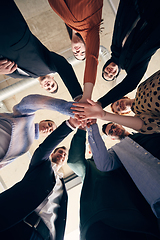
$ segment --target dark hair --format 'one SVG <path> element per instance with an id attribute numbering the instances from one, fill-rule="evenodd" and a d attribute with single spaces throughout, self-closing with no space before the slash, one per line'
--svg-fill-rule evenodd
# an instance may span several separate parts
<path id="1" fill-rule="evenodd" d="M 111 57 L 104 65 L 102 69 L 102 78 L 106 81 L 111 81 L 115 80 L 118 76 L 119 74 L 121 69 L 118 65 L 117 63 L 118 68 L 118 72 L 116 76 L 114 77 L 112 78 L 114 79 L 109 80 L 105 79 L 104 76 L 104 71 L 107 66 L 112 62 L 114 62 L 114 61 Z"/>
<path id="2" fill-rule="evenodd" d="M 49 122 L 50 121 L 54 123 L 56 123 L 52 120 L 46 119 L 48 120 L 44 120 L 44 121 Z"/>
<path id="3" fill-rule="evenodd" d="M 56 153 L 57 150 L 61 148 L 65 150 L 66 150 L 68 149 L 64 146 L 60 147 L 59 147 L 55 149 L 54 149 L 53 153 Z"/>
<path id="4" fill-rule="evenodd" d="M 65 25 L 67 29 L 67 30 L 70 40 L 72 40 L 72 30 L 65 22 Z"/>
<path id="5" fill-rule="evenodd" d="M 103 125 L 102 128 L 102 132 L 107 135 L 105 131 L 108 124 L 115 124 L 112 122 L 108 122 L 108 123 Z"/>

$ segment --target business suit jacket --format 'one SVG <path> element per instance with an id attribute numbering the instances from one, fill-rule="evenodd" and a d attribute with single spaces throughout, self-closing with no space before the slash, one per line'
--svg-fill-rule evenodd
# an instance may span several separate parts
<path id="1" fill-rule="evenodd" d="M 115 22 L 111 48 L 112 54 L 111 60 L 115 63 L 121 68 L 125 70 L 127 74 L 123 80 L 106 94 L 101 98 L 97 101 L 101 102 L 103 108 L 121 98 L 127 94 L 135 89 L 145 73 L 152 56 L 157 50 L 160 46 L 160 29 L 159 16 L 160 6 L 158 0 L 149 1 L 151 0 L 120 0 Z M 132 28 L 140 16 L 140 20 L 134 29 Z M 127 38 L 123 46 L 123 40 L 127 37 Z"/>
<path id="2" fill-rule="evenodd" d="M 1 25 L 0 30 L 1 34 L 0 41 L 0 57 L 9 59 L 17 64 L 19 68 L 26 72 L 30 77 L 35 78 L 46 75 L 50 73 L 56 72 L 59 74 L 67 88 L 73 98 L 83 93 L 72 67 L 65 58 L 53 52 L 51 52 L 32 34 L 27 25 L 22 15 L 13 0 L 7 0 L 5 1 L 0 1 L 0 7 L 1 11 L 0 18 Z M 28 76 L 21 75 L 17 70 L 9 75 L 14 78 L 27 78 Z"/>
<path id="3" fill-rule="evenodd" d="M 23 219 L 35 210 L 43 201 L 48 195 L 54 187 L 56 181 L 49 158 L 50 154 L 53 150 L 72 130 L 63 122 L 56 130 L 51 133 L 37 149 L 34 153 L 30 163 L 29 168 L 24 177 L 21 181 L 17 183 L 12 187 L 4 192 L 0 194 L 0 209 L 1 207 L 0 216 L 0 239 L 7 239 L 6 235 L 13 238 L 10 239 L 15 239 L 19 240 L 22 239 L 26 240 L 30 239 L 31 231 L 30 227 L 23 222 Z M 62 240 L 64 235 L 66 214 L 67 208 L 67 195 L 64 184 L 62 179 L 63 189 L 63 195 L 60 203 L 60 207 L 58 213 L 58 217 L 55 223 L 56 233 L 56 240 Z"/>
<path id="4" fill-rule="evenodd" d="M 148 239 L 155 239 L 154 236 L 159 236 L 158 227 L 156 218 L 152 212 L 148 204 L 140 193 L 128 174 L 123 167 L 117 169 L 113 171 L 106 172 L 102 172 L 97 169 L 93 159 L 85 159 L 85 149 L 86 133 L 82 130 L 78 130 L 74 136 L 71 143 L 68 160 L 68 164 L 74 172 L 78 175 L 82 177 L 83 183 L 80 200 L 80 228 L 81 240 L 85 239 L 87 231 L 92 224 L 101 221 L 107 225 L 117 229 L 130 232 L 131 235 L 132 232 L 143 233 L 152 238 Z M 106 232 L 106 240 L 107 238 L 107 230 Z"/>

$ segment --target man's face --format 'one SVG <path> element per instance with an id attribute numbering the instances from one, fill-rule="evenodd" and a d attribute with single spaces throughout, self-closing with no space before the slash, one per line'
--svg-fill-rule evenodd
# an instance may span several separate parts
<path id="1" fill-rule="evenodd" d="M 55 163 L 60 166 L 64 165 L 65 161 L 66 162 L 68 155 L 68 151 L 67 149 L 59 148 L 56 152 L 51 154 L 51 162 Z"/>
<path id="2" fill-rule="evenodd" d="M 38 81 L 40 81 L 40 86 L 49 92 L 52 93 L 57 90 L 57 86 L 58 88 L 56 81 L 55 81 L 53 76 L 49 75 L 45 75 L 47 76 L 41 77 L 42 78 Z"/>
<path id="3" fill-rule="evenodd" d="M 105 130 L 105 131 L 107 135 L 112 137 L 114 139 L 120 140 L 125 137 L 125 130 L 121 125 L 117 124 L 111 124 L 113 123 L 109 124 L 108 124 Z"/>
<path id="4" fill-rule="evenodd" d="M 54 122 L 50 121 L 48 121 L 42 120 L 39 124 L 39 133 L 43 136 L 47 136 L 51 133 L 56 129 L 56 124 Z"/>
<path id="5" fill-rule="evenodd" d="M 118 66 L 118 65 L 113 62 L 112 62 L 107 66 L 106 67 L 103 72 L 103 76 L 106 80 L 110 81 L 114 79 L 118 73 L 118 69 L 119 71 Z"/>

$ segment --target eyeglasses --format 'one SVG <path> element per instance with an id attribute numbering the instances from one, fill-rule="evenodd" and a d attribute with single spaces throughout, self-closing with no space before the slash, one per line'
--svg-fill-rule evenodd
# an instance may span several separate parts
<path id="1" fill-rule="evenodd" d="M 113 129 L 117 128 L 116 127 L 116 126 L 117 125 L 113 124 L 110 129 L 108 133 L 108 134 L 112 135 L 113 133 Z"/>

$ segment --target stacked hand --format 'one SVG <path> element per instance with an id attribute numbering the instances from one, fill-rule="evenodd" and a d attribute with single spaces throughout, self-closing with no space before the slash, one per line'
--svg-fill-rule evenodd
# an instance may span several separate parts
<path id="1" fill-rule="evenodd" d="M 80 103 L 74 103 L 72 104 L 76 107 L 71 107 L 71 110 L 72 108 L 74 115 L 75 113 L 75 118 L 77 118 L 79 120 L 93 119 L 97 118 L 102 119 L 105 115 L 105 111 L 103 111 L 102 107 L 97 103 L 91 100 L 87 99 L 87 103 L 83 103 L 79 102 Z"/>

